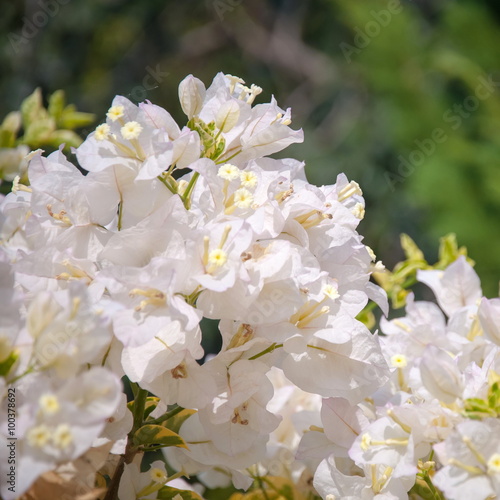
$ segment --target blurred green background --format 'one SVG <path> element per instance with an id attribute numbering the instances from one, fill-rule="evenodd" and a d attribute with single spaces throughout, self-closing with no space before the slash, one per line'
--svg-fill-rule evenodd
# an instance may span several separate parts
<path id="1" fill-rule="evenodd" d="M 265 102 L 273 93 L 282 107 L 292 107 L 294 128 L 304 128 L 306 143 L 288 148 L 283 155 L 305 160 L 310 181 L 316 184 L 332 184 L 340 171 L 361 184 L 367 203 L 366 217 L 359 228 L 366 241 L 390 268 L 402 258 L 398 234 L 405 232 L 412 236 L 433 263 L 439 235 L 455 231 L 460 244 L 468 246 L 487 295 L 497 295 L 500 276 L 500 233 L 497 229 L 500 211 L 500 1 L 431 0 L 426 1 L 330 0 L 47 0 L 23 1 L 3 2 L 0 23 L 0 117 L 15 109 L 39 85 L 46 96 L 58 89 L 65 89 L 68 100 L 81 110 L 96 113 L 100 122 L 115 94 L 122 94 L 137 102 L 148 99 L 167 108 L 183 124 L 185 119 L 178 104 L 177 85 L 190 72 L 208 84 L 218 71 L 237 75 L 265 89 L 256 102 Z"/>

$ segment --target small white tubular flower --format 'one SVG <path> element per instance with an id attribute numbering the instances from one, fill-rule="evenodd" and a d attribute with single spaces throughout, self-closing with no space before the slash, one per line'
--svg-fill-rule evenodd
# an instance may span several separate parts
<path id="1" fill-rule="evenodd" d="M 366 245 L 365 246 L 365 247 L 372 261 L 375 262 L 377 257 L 372 248 Z"/>
<path id="2" fill-rule="evenodd" d="M 250 171 L 243 171 L 241 172 L 240 173 L 240 177 L 241 185 L 246 188 L 253 188 L 256 186 L 257 182 L 257 177 L 255 173 Z"/>
<path id="3" fill-rule="evenodd" d="M 52 435 L 52 440 L 54 444 L 57 448 L 64 449 L 68 448 L 72 444 L 73 440 L 73 435 L 70 426 L 66 424 L 59 424 Z"/>
<path id="4" fill-rule="evenodd" d="M 152 463 L 148 472 L 141 472 L 139 466 L 140 462 L 135 460 L 130 464 L 125 464 L 123 475 L 119 485 L 118 496 L 121 500 L 132 500 L 148 498 L 149 499 L 157 498 L 158 492 L 166 482 L 168 478 L 164 462 L 159 460 Z"/>
<path id="5" fill-rule="evenodd" d="M 45 425 L 41 424 L 29 430 L 27 434 L 27 439 L 29 444 L 33 447 L 39 448 L 43 448 L 49 441 L 51 437 L 51 433 L 49 428 Z"/>
<path id="6" fill-rule="evenodd" d="M 408 362 L 407 357 L 403 354 L 394 354 L 390 359 L 391 365 L 396 368 L 404 368 L 407 366 Z"/>
<path id="7" fill-rule="evenodd" d="M 206 91 L 204 84 L 198 79 L 190 75 L 179 84 L 179 100 L 184 113 L 190 119 L 201 111 L 205 97 Z"/>
<path id="8" fill-rule="evenodd" d="M 247 101 L 246 102 L 251 105 L 254 101 L 256 96 L 262 93 L 262 88 L 254 84 L 252 84 L 249 90 L 250 95 L 247 97 Z"/>
<path id="9" fill-rule="evenodd" d="M 355 217 L 359 219 L 363 219 L 365 214 L 365 209 L 362 203 L 355 203 L 357 204 L 353 207 L 352 212 Z"/>
<path id="10" fill-rule="evenodd" d="M 489 474 L 500 474 L 500 453 L 494 453 L 494 454 L 490 456 L 487 462 L 487 469 Z"/>
<path id="11" fill-rule="evenodd" d="M 223 266 L 226 263 L 227 259 L 227 255 L 225 251 L 221 249 L 213 249 L 209 254 L 208 259 L 208 263 L 214 266 L 219 267 Z"/>
<path id="12" fill-rule="evenodd" d="M 239 106 L 235 100 L 227 101 L 222 105 L 217 113 L 215 120 L 215 124 L 218 129 L 224 133 L 226 133 L 233 129 L 238 121 L 240 114 L 240 110 Z"/>
<path id="13" fill-rule="evenodd" d="M 252 193 L 245 188 L 241 188 L 236 190 L 234 194 L 234 205 L 240 208 L 248 208 L 252 205 L 253 201 L 253 197 Z"/>
<path id="14" fill-rule="evenodd" d="M 124 116 L 124 106 L 120 105 L 115 105 L 117 106 L 112 106 L 108 111 L 106 115 L 110 120 L 115 121 Z"/>
<path id="15" fill-rule="evenodd" d="M 225 180 L 230 181 L 237 179 L 240 175 L 240 170 L 234 165 L 227 163 L 218 168 L 220 169 L 218 171 L 218 176 Z"/>
<path id="16" fill-rule="evenodd" d="M 326 284 L 322 289 L 322 293 L 327 297 L 332 300 L 335 300 L 340 297 L 340 295 L 337 288 L 334 286 L 330 284 Z"/>
<path id="17" fill-rule="evenodd" d="M 155 467 L 150 469 L 149 473 L 152 481 L 156 483 L 163 484 L 167 481 L 167 476 L 164 470 Z"/>
<path id="18" fill-rule="evenodd" d="M 230 88 L 229 90 L 231 94 L 233 93 L 237 84 L 244 84 L 245 82 L 242 78 L 228 74 L 225 75 L 225 76 L 230 82 Z"/>
<path id="19" fill-rule="evenodd" d="M 110 132 L 110 126 L 107 124 L 102 124 L 97 127 L 96 128 L 94 136 L 97 141 L 102 141 L 108 139 Z"/>
<path id="20" fill-rule="evenodd" d="M 60 409 L 60 404 L 58 399 L 56 395 L 52 394 L 45 394 L 40 397 L 39 402 L 40 409 L 43 413 L 47 415 L 51 415 L 57 413 Z"/>
<path id="21" fill-rule="evenodd" d="M 121 127 L 120 131 L 123 138 L 127 140 L 132 140 L 138 138 L 143 129 L 142 125 L 135 121 L 131 121 L 126 123 Z"/>
<path id="22" fill-rule="evenodd" d="M 338 202 L 342 202 L 346 200 L 352 196 L 357 195 L 361 196 L 363 194 L 361 189 L 358 183 L 354 181 L 351 181 L 341 189 L 338 193 Z"/>

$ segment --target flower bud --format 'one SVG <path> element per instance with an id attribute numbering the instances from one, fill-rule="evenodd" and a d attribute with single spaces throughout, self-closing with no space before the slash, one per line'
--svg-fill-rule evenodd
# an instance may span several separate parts
<path id="1" fill-rule="evenodd" d="M 206 91 L 203 82 L 189 74 L 179 85 L 179 98 L 183 111 L 188 117 L 190 119 L 201 111 Z"/>

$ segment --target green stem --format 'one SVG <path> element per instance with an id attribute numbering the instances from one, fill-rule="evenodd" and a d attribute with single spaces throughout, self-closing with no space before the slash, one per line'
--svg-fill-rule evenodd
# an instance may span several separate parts
<path id="1" fill-rule="evenodd" d="M 401 288 L 406 289 L 416 284 L 419 281 L 416 279 L 416 275 L 414 276 L 410 276 L 401 286 Z"/>
<path id="2" fill-rule="evenodd" d="M 431 479 L 428 473 L 426 473 L 423 478 L 426 483 L 427 484 L 435 499 L 436 500 L 443 500 L 443 498 L 441 494 L 436 488 L 433 484 Z"/>
<path id="3" fill-rule="evenodd" d="M 123 202 L 124 201 L 120 200 L 118 211 L 118 221 L 117 226 L 119 232 L 122 228 L 122 220 L 123 206 Z"/>
<path id="4" fill-rule="evenodd" d="M 167 187 L 172 194 L 177 194 L 177 192 L 175 188 L 167 181 L 168 180 L 160 175 L 156 177 Z"/>
<path id="5" fill-rule="evenodd" d="M 226 163 L 235 157 L 242 152 L 240 151 L 242 150 L 238 151 L 226 159 L 222 159 L 214 163 L 217 165 L 221 164 Z"/>
<path id="6" fill-rule="evenodd" d="M 194 173 L 189 182 L 181 198 L 183 201 L 185 207 L 188 211 L 190 208 L 190 198 L 192 190 L 193 190 L 197 180 L 198 179 L 200 174 L 198 172 L 194 172 Z"/>
<path id="7" fill-rule="evenodd" d="M 261 477 L 259 476 L 258 475 L 257 480 L 258 482 L 264 498 L 265 500 L 269 500 L 269 498 L 266 491 L 264 483 Z"/>
<path id="8" fill-rule="evenodd" d="M 264 484 L 263 478 L 257 474 L 258 475 L 253 474 L 248 468 L 247 470 L 252 478 L 258 483 L 258 486 L 261 491 L 263 495 L 264 500 L 270 500 L 265 489 Z"/>
<path id="9" fill-rule="evenodd" d="M 264 350 L 257 354 L 247 359 L 252 360 L 253 360 L 258 358 L 266 354 L 274 351 L 275 349 L 283 347 L 283 344 L 279 344 L 273 343 L 273 344 Z"/>
<path id="10" fill-rule="evenodd" d="M 106 362 L 109 355 L 111 349 L 111 345 L 110 345 L 107 350 L 104 356 L 102 361 L 101 366 L 104 366 Z"/>
<path id="11" fill-rule="evenodd" d="M 130 388 L 133 394 L 134 398 L 134 401 L 137 396 L 139 389 L 139 388 L 138 384 L 127 379 L 129 382 Z"/>
<path id="12" fill-rule="evenodd" d="M 167 483 L 175 479 L 177 479 L 181 477 L 190 477 L 182 470 L 176 473 L 171 476 L 169 476 L 166 483 Z"/>
<path id="13" fill-rule="evenodd" d="M 157 425 L 163 422 L 168 420 L 184 410 L 184 408 L 179 406 L 174 409 L 157 418 L 152 420 L 148 420 L 147 423 L 149 425 Z"/>
<path id="14" fill-rule="evenodd" d="M 440 491 L 433 485 L 431 477 L 429 475 L 428 471 L 424 470 L 424 471 L 417 473 L 417 476 L 423 480 L 427 486 L 429 492 L 433 500 L 444 500 L 444 498 Z M 426 492 L 425 497 L 429 499 L 429 497 Z M 420 496 L 424 496 L 422 492 L 420 492 Z"/>
<path id="15" fill-rule="evenodd" d="M 135 434 L 136 431 L 142 426 L 146 402 L 148 394 L 149 392 L 139 387 L 139 389 L 135 399 L 133 407 L 134 411 L 133 420 L 133 426 L 131 432 L 128 436 Z"/>
<path id="16" fill-rule="evenodd" d="M 11 386 L 12 385 L 23 377 L 35 371 L 35 369 L 32 365 L 31 367 L 27 368 L 23 373 L 17 376 L 13 379 L 8 382 Z"/>

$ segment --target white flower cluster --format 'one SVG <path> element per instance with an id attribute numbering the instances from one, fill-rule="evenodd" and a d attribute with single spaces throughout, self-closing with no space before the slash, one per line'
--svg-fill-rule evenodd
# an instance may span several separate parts
<path id="1" fill-rule="evenodd" d="M 299 446 L 299 455 L 315 472 L 314 485 L 324 500 L 343 499 L 403 499 L 418 478 L 440 489 L 447 500 L 486 500 L 500 495 L 500 317 L 500 299 L 483 299 L 478 276 L 463 256 L 443 271 L 418 271 L 418 279 L 432 289 L 442 310 L 433 302 L 415 301 L 412 294 L 408 300 L 406 316 L 389 321 L 382 318 L 381 327 L 386 336 L 380 338 L 384 355 L 391 369 L 391 379 L 362 403 L 354 404 L 346 398 L 324 398 L 321 410 L 321 428 L 306 433 Z M 443 498 L 436 492 L 432 498 Z"/>
<path id="2" fill-rule="evenodd" d="M 492 474 L 500 470 L 497 437 L 482 444 L 475 441 L 496 429 L 494 422 L 472 422 L 462 416 L 466 399 L 487 392 L 497 363 L 497 302 L 483 302 L 477 314 L 480 293 L 465 262 L 459 262 L 442 276 L 422 273 L 422 280 L 432 285 L 450 320 L 447 327 L 441 313 L 431 304 L 409 303 L 407 318 L 382 324 L 388 338 L 380 339 L 355 318 L 371 298 L 387 312 L 386 293 L 368 281 L 373 270 L 381 266 L 355 229 L 365 213 L 360 187 L 340 174 L 335 185 L 316 187 L 307 182 L 301 161 L 267 157 L 302 139 L 302 132 L 291 130 L 290 110 L 284 111 L 274 102 L 251 106 L 262 89 L 229 75 L 218 74 L 209 88 L 191 75 L 180 84 L 178 97 L 189 122 L 182 130 L 167 111 L 148 102 L 136 106 L 125 98 L 116 96 L 106 118 L 75 152 L 83 173 L 58 150 L 45 158 L 40 150 L 31 154 L 28 168 L 29 186 L 14 182 L 13 191 L 1 202 L 0 295 L 0 388 L 6 408 L 8 387 L 16 389 L 17 487 L 15 496 L 3 481 L 8 471 L 7 461 L 2 461 L 2 497 L 9 500 L 26 491 L 41 474 L 76 459 L 91 448 L 110 443 L 112 454 L 124 454 L 133 424 L 120 381 L 123 376 L 160 399 L 155 417 L 170 404 L 195 410 L 178 431 L 188 447 L 167 449 L 169 463 L 183 473 L 195 473 L 209 486 L 223 485 L 229 476 L 237 487 L 248 488 L 256 474 L 274 473 L 285 463 L 297 484 L 314 474 L 314 485 L 323 498 L 403 498 L 414 483 L 419 459 L 428 455 L 433 443 L 443 466 L 434 479 L 445 492 L 482 482 L 498 493 Z M 170 478 L 161 464 L 142 474 L 136 459 L 126 463 L 119 498 L 151 498 Z M 201 318 L 218 319 L 223 349 L 203 364 Z M 0 447 L 5 450 L 8 438 L 7 412 L 2 412 Z M 298 447 L 302 465 L 294 459 Z"/>

